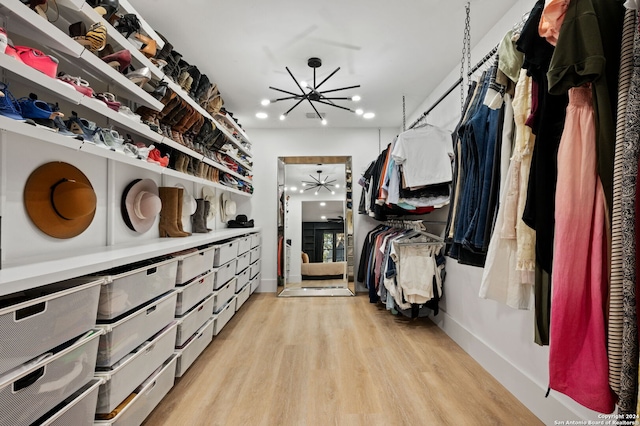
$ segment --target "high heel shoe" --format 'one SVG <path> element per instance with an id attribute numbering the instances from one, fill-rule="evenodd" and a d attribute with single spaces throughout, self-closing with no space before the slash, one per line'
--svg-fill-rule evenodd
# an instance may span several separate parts
<path id="1" fill-rule="evenodd" d="M 72 24 L 69 28 L 69 30 L 75 40 L 89 50 L 95 53 L 104 49 L 107 43 L 107 29 L 105 25 L 100 22 L 95 22 L 84 35 L 74 35 L 81 31 L 84 26 L 83 23 Z"/>
<path id="2" fill-rule="evenodd" d="M 112 54 L 102 57 L 102 60 L 112 67 L 118 70 L 118 71 L 123 72 L 130 66 L 131 62 L 131 54 L 129 50 L 121 50 Z"/>
<path id="3" fill-rule="evenodd" d="M 69 130 L 75 134 L 82 136 L 85 141 L 94 142 L 94 137 L 100 129 L 93 123 L 85 119 L 79 118 L 76 112 L 72 110 L 72 116 L 68 118 L 65 122 L 65 124 Z"/>
<path id="4" fill-rule="evenodd" d="M 115 27 L 119 32 L 123 34 L 125 38 L 129 38 L 132 34 L 140 30 L 141 26 L 140 22 L 136 14 L 125 14 L 117 21 L 117 25 Z"/>
<path id="5" fill-rule="evenodd" d="M 126 77 L 132 82 L 137 85 L 141 87 L 150 80 L 152 76 L 149 67 L 144 67 L 136 70 L 127 74 Z"/>
<path id="6" fill-rule="evenodd" d="M 143 43 L 143 47 L 139 51 L 144 54 L 147 58 L 151 58 L 155 56 L 157 51 L 157 42 L 153 39 L 140 33 L 136 33 L 135 36 L 136 39 Z"/>

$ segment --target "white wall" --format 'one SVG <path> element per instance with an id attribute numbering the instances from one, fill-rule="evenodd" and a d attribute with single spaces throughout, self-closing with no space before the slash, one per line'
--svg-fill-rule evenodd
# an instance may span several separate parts
<path id="1" fill-rule="evenodd" d="M 285 213 L 287 218 L 285 232 L 285 240 L 291 240 L 290 276 L 287 278 L 287 282 L 292 283 L 298 283 L 302 281 L 301 270 L 302 235 L 302 204 L 300 199 L 291 197 L 288 204 L 288 213 Z"/>
<path id="2" fill-rule="evenodd" d="M 447 259 L 446 270 L 445 297 L 441 304 L 441 313 L 433 319 L 438 325 L 546 424 L 573 419 L 598 420 L 598 414 L 583 407 L 557 392 L 552 392 L 548 399 L 544 397 L 548 386 L 548 347 L 540 347 L 534 343 L 534 311 L 518 311 L 489 300 L 480 299 L 478 295 L 482 273 L 481 268 L 460 265 L 454 259 Z M 500 41 L 505 33 L 527 12 L 531 10 L 534 2 L 520 0 L 472 50 L 472 65 L 476 63 Z M 428 123 L 452 130 L 460 116 L 460 91 L 455 91 L 428 116 Z M 455 69 L 409 118 L 407 122 L 412 123 L 421 113 L 429 108 L 458 78 L 459 70 Z"/>
<path id="3" fill-rule="evenodd" d="M 254 172 L 254 184 L 255 192 L 251 202 L 251 216 L 263 230 L 262 255 L 262 280 L 259 292 L 275 292 L 277 288 L 276 262 L 277 256 L 277 157 L 282 156 L 352 156 L 353 183 L 354 182 L 353 194 L 355 245 L 355 264 L 357 269 L 360 249 L 364 237 L 369 230 L 376 225 L 375 221 L 357 214 L 357 208 L 362 190 L 357 182 L 361 174 L 380 152 L 379 148 L 389 143 L 398 131 L 394 129 L 346 129 L 325 127 L 313 129 L 247 129 L 253 142 Z"/>

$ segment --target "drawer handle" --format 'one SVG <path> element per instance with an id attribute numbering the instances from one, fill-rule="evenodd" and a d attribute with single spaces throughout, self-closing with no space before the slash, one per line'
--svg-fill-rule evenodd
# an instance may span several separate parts
<path id="1" fill-rule="evenodd" d="M 146 353 L 150 352 L 155 349 L 156 345 L 155 343 L 151 345 L 145 350 Z"/>
<path id="2" fill-rule="evenodd" d="M 204 256 L 205 254 L 205 252 L 204 252 L 197 253 L 201 256 Z"/>
<path id="3" fill-rule="evenodd" d="M 199 280 L 199 284 L 201 284 L 205 282 L 205 281 L 204 277 L 203 279 Z"/>
<path id="4" fill-rule="evenodd" d="M 147 275 L 151 275 L 156 273 L 157 271 L 157 267 L 153 267 L 153 268 L 148 269 L 146 272 Z"/>
<path id="5" fill-rule="evenodd" d="M 39 314 L 45 311 L 47 302 L 42 302 L 37 304 L 33 305 L 17 310 L 14 315 L 15 317 L 15 321 L 20 321 L 32 316 Z"/>
<path id="6" fill-rule="evenodd" d="M 13 391 L 14 393 L 26 388 L 34 384 L 38 380 L 45 375 L 45 367 L 43 366 L 33 372 L 22 378 L 18 380 L 13 383 Z"/>
<path id="7" fill-rule="evenodd" d="M 146 310 L 146 314 L 148 315 L 155 311 L 157 307 L 158 306 L 153 306 L 151 307 Z"/>
<path id="8" fill-rule="evenodd" d="M 202 333 L 198 335 L 197 339 L 201 339 L 199 338 L 203 337 L 204 333 Z"/>
<path id="9" fill-rule="evenodd" d="M 151 384 L 149 389 L 146 394 L 148 395 L 155 387 L 157 383 L 157 380 L 155 381 Z"/>
<path id="10" fill-rule="evenodd" d="M 202 307 L 201 305 L 197 311 L 200 312 L 204 307 L 204 305 L 202 305 Z"/>

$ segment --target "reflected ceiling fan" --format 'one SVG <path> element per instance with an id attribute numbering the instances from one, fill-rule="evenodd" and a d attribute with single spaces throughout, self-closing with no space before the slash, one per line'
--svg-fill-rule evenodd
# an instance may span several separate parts
<path id="1" fill-rule="evenodd" d="M 335 195 L 335 191 L 333 189 L 336 185 L 335 186 L 336 179 L 329 181 L 329 174 L 322 180 L 322 170 L 317 170 L 318 176 L 317 180 L 313 175 L 309 175 L 313 181 L 302 181 L 302 186 L 304 186 L 306 191 L 313 189 L 315 189 L 315 194 L 318 195 L 320 189 L 324 188 L 333 195 Z"/>
<path id="2" fill-rule="evenodd" d="M 299 105 L 306 100 L 311 105 L 317 116 L 321 121 L 326 126 L 327 122 L 318 111 L 314 103 L 322 104 L 349 111 L 354 113 L 357 112 L 351 109 L 337 104 L 333 101 L 357 101 L 361 98 L 357 96 L 349 97 L 334 97 L 330 95 L 336 92 L 360 87 L 360 85 L 356 85 L 327 90 L 320 90 L 322 85 L 340 70 L 340 67 L 337 68 L 318 84 L 316 80 L 316 69 L 322 65 L 321 58 L 313 57 L 308 59 L 308 66 L 313 69 L 313 85 L 297 80 L 287 66 L 285 69 L 294 81 L 301 93 L 296 93 L 281 89 L 269 86 L 270 89 L 290 95 L 290 96 L 264 101 L 263 106 L 268 104 L 286 100 L 295 100 L 297 101 L 290 109 L 280 116 L 281 121 L 285 119 L 289 113 Z"/>

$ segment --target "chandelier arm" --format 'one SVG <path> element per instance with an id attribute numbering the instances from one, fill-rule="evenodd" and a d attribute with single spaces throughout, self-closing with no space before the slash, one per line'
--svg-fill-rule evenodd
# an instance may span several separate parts
<path id="1" fill-rule="evenodd" d="M 287 111 L 282 115 L 286 116 L 295 108 L 301 103 L 304 101 L 304 98 L 301 99 Z"/>
<path id="2" fill-rule="evenodd" d="M 302 98 L 301 97 L 300 95 L 296 95 L 294 96 L 286 97 L 274 99 L 275 100 L 271 101 L 272 103 L 285 100 L 298 99 Z M 304 100 L 304 98 L 301 99 Z"/>
<path id="3" fill-rule="evenodd" d="M 305 95 L 302 95 L 291 92 L 281 89 L 276 88 L 271 86 L 268 87 L 273 90 L 274 90 L 291 95 L 300 97 Z"/>
<path id="4" fill-rule="evenodd" d="M 329 102 L 325 102 L 320 100 L 316 101 L 314 102 L 316 102 L 331 106 L 342 109 L 352 112 L 354 112 L 354 111 L 346 107 L 345 107 L 335 104 Z"/>
<path id="5" fill-rule="evenodd" d="M 304 91 L 287 66 L 285 68 L 298 87 L 304 95 L 304 96 L 312 107 L 316 113 L 319 119 L 320 119 L 322 123 L 324 120 L 318 111 L 313 103 L 309 98 L 307 93 L 304 92 Z"/>
<path id="6" fill-rule="evenodd" d="M 351 98 L 347 97 L 326 97 L 322 96 L 322 99 L 329 101 L 332 100 L 352 100 Z"/>
<path id="7" fill-rule="evenodd" d="M 314 180 L 318 185 L 320 182 L 320 181 L 321 180 L 317 179 L 311 175 L 309 175 L 313 181 Z"/>
<path id="8" fill-rule="evenodd" d="M 330 74 L 320 83 L 316 86 L 314 84 L 314 90 L 316 90 L 321 86 L 330 78 L 336 73 L 340 70 L 340 67 L 339 67 Z"/>
<path id="9" fill-rule="evenodd" d="M 324 94 L 328 93 L 333 92 L 350 89 L 357 88 L 361 87 L 359 86 L 361 85 L 353 85 L 355 86 L 350 86 L 334 89 L 324 91 L 320 92 L 320 94 Z"/>

